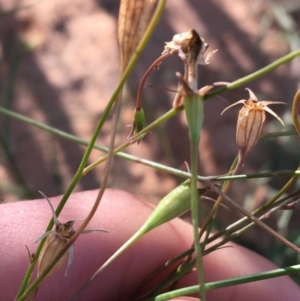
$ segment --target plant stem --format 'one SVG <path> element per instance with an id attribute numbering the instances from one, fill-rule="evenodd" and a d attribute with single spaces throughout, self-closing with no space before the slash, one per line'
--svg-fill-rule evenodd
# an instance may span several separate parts
<path id="1" fill-rule="evenodd" d="M 300 56 L 300 50 L 296 50 L 284 56 L 262 68 L 248 75 L 229 84 L 228 85 L 210 93 L 205 96 L 204 99 L 207 99 L 214 96 L 218 95 L 223 92 L 228 90 L 232 90 L 238 87 L 254 80 L 268 73 L 282 65 L 292 60 L 298 56 Z"/>
<path id="2" fill-rule="evenodd" d="M 141 137 L 147 133 L 154 129 L 161 124 L 174 116 L 178 113 L 178 109 L 176 108 L 177 109 L 172 109 L 163 115 L 147 126 L 137 134 L 133 136 L 128 140 L 116 148 L 115 147 L 114 154 L 115 154 L 119 152 L 127 147 L 131 144 L 138 140 Z M 98 165 L 107 160 L 107 155 L 105 155 L 94 162 L 88 166 L 84 169 L 83 174 L 87 173 L 93 169 Z"/>
<path id="3" fill-rule="evenodd" d="M 209 181 L 205 181 L 206 184 L 214 191 L 220 196 L 232 205 L 257 225 L 263 229 L 271 235 L 276 238 L 291 249 L 297 253 L 300 254 L 300 248 L 295 245 L 289 241 L 279 234 L 274 230 L 265 224 L 260 220 L 237 203 L 235 202 L 222 191 L 215 186 L 214 184 Z"/>
<path id="4" fill-rule="evenodd" d="M 193 91 L 189 92 L 187 87 L 182 86 L 185 90 L 185 93 L 192 93 L 185 96 L 184 99 L 184 107 L 189 130 L 190 139 L 191 155 L 191 213 L 193 229 L 194 241 L 194 247 L 196 256 L 198 279 L 200 286 L 199 294 L 202 301 L 206 301 L 204 270 L 202 254 L 202 249 L 199 243 L 200 239 L 199 232 L 199 209 L 201 202 L 199 202 L 198 186 L 197 188 L 198 181 L 197 177 L 198 173 L 198 161 L 199 151 L 200 133 L 202 126 L 204 114 L 203 111 L 204 110 L 203 105 L 203 97 L 196 95 Z"/>
<path id="5" fill-rule="evenodd" d="M 252 214 L 252 215 L 257 216 L 264 212 L 265 212 L 271 208 L 272 204 L 280 197 L 295 183 L 298 178 L 300 174 L 299 173 L 295 175 L 294 175 L 274 196 L 267 202 L 259 208 L 255 210 Z M 231 233 L 240 227 L 249 219 L 246 216 L 241 219 L 237 221 L 229 226 L 223 231 L 221 231 L 215 234 L 209 238 L 208 242 L 210 242 L 224 235 Z M 300 168 L 299 166 L 298 170 L 299 172 Z"/>
<path id="6" fill-rule="evenodd" d="M 194 247 L 196 255 L 197 263 L 197 268 L 198 276 L 200 287 L 200 299 L 204 301 L 206 300 L 204 270 L 202 254 L 202 249 L 199 243 L 200 239 L 199 230 L 199 214 L 198 209 L 200 205 L 198 202 L 198 198 L 199 198 L 197 185 L 198 181 L 197 179 L 198 169 L 198 151 L 200 139 L 191 139 L 191 175 L 192 173 L 191 182 L 191 209 L 193 229 L 194 239 Z"/>
<path id="7" fill-rule="evenodd" d="M 223 280 L 207 283 L 205 284 L 206 290 L 218 289 L 220 288 L 247 283 L 264 280 L 289 275 L 295 274 L 300 272 L 300 265 L 294 265 L 289 267 L 277 269 L 260 273 L 252 274 L 244 276 Z M 199 290 L 199 285 L 194 285 L 196 286 L 192 286 L 176 290 L 162 294 L 153 298 L 149 298 L 143 301 L 161 301 L 168 300 L 179 297 L 197 293 Z"/>
<path id="8" fill-rule="evenodd" d="M 136 102 L 136 106 L 135 109 L 137 110 L 141 110 L 142 108 L 142 104 L 141 99 L 142 95 L 142 91 L 145 83 L 150 74 L 154 69 L 159 67 L 163 60 L 170 56 L 175 55 L 172 53 L 167 53 L 162 55 L 154 61 L 145 73 L 140 82 L 137 94 Z"/>
<path id="9" fill-rule="evenodd" d="M 2 135 L 0 133 L 0 143 L 6 155 L 7 160 L 9 165 L 9 171 L 17 183 L 20 187 L 20 191 L 19 195 L 21 198 L 30 199 L 34 198 L 34 195 L 23 177 L 20 171 L 13 155 L 12 151 Z"/>

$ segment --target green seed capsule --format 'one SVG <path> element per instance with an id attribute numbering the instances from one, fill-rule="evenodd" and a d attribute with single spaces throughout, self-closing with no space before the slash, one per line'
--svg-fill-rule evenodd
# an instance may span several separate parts
<path id="1" fill-rule="evenodd" d="M 133 121 L 131 127 L 131 131 L 128 137 L 128 138 L 136 134 L 146 127 L 147 125 L 144 111 L 142 108 L 138 110 L 136 108 L 134 111 L 134 116 Z M 142 140 L 145 135 L 143 135 L 143 136 L 139 138 L 138 143 Z"/>

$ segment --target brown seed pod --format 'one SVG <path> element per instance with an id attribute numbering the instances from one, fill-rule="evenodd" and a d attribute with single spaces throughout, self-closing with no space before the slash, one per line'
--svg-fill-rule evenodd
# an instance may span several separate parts
<path id="1" fill-rule="evenodd" d="M 49 199 L 41 192 L 40 192 L 48 203 L 52 211 L 55 226 L 55 230 L 45 232 L 42 236 L 38 238 L 36 242 L 46 237 L 46 240 L 39 255 L 38 261 L 37 276 L 39 276 L 49 265 L 57 255 L 64 247 L 68 241 L 74 234 L 75 232 L 73 228 L 75 221 L 69 221 L 63 224 L 59 222 L 56 216 L 55 212 L 51 203 Z M 68 264 L 67 269 L 65 274 L 66 276 L 71 265 L 73 259 L 74 249 L 73 244 L 65 254 L 64 254 L 47 275 L 46 277 L 48 277 L 61 268 L 64 263 L 69 256 Z M 83 234 L 94 232 L 96 231 L 101 232 L 109 232 L 105 230 L 84 230 Z"/>
<path id="2" fill-rule="evenodd" d="M 40 192 L 44 197 L 48 203 L 52 211 L 55 226 L 55 230 L 46 232 L 42 236 L 38 238 L 36 242 L 46 237 L 46 240 L 39 255 L 38 261 L 37 276 L 39 276 L 48 266 L 56 256 L 64 247 L 65 245 L 75 232 L 73 228 L 75 221 L 70 221 L 63 224 L 59 222 L 56 216 L 52 205 L 49 199 L 41 192 Z M 73 246 L 71 246 L 68 252 L 64 254 L 51 270 L 46 277 L 48 277 L 56 271 L 60 269 L 68 257 L 69 254 L 69 260 L 68 267 L 66 271 L 66 275 L 71 264 L 73 256 Z"/>
<path id="3" fill-rule="evenodd" d="M 55 226 L 55 230 L 45 232 L 42 236 L 41 236 L 35 241 L 37 242 L 44 238 L 46 238 L 41 251 L 38 258 L 37 277 L 39 277 L 51 263 L 53 260 L 64 247 L 69 240 L 75 233 L 73 226 L 75 222 L 74 220 L 63 224 L 59 222 L 57 218 L 53 207 L 50 201 L 46 196 L 46 195 L 39 191 L 48 203 L 51 209 Z M 58 261 L 48 273 L 42 281 L 43 281 L 48 277 L 61 268 L 69 256 L 67 269 L 65 275 L 66 276 L 71 265 L 73 258 L 74 251 L 74 247 L 72 244 L 69 249 Z M 98 231 L 107 233 L 109 231 L 103 230 L 84 230 L 82 234 Z M 39 286 L 32 293 L 29 300 L 33 300 L 38 292 Z M 28 256 L 31 262 L 33 256 Z M 27 250 L 28 254 L 30 255 L 29 249 Z"/>
<path id="4" fill-rule="evenodd" d="M 154 5 L 157 0 L 121 0 L 119 13 L 118 24 L 118 40 L 120 55 L 120 61 L 121 71 L 123 72 L 142 37 L 147 27 L 152 15 Z"/>
<path id="5" fill-rule="evenodd" d="M 48 233 L 47 239 L 46 240 L 41 251 L 38 261 L 38 269 L 37 276 L 38 276 L 45 270 L 55 257 L 62 249 L 68 241 L 69 240 L 65 238 L 61 235 L 57 233 Z M 68 257 L 68 253 L 65 253 L 55 265 L 52 269 L 48 274 L 47 277 L 48 277 L 56 271 L 60 269 L 65 262 Z M 67 268 L 66 275 L 68 270 Z"/>
<path id="6" fill-rule="evenodd" d="M 239 112 L 236 131 L 236 141 L 238 149 L 239 157 L 239 161 L 241 165 L 247 155 L 253 148 L 256 144 L 260 136 L 262 128 L 266 117 L 265 112 L 268 112 L 278 119 L 283 126 L 284 124 L 280 117 L 267 106 L 273 104 L 285 104 L 284 102 L 268 101 L 258 101 L 257 97 L 251 90 L 247 88 L 249 95 L 249 100 L 241 100 L 229 106 L 224 110 L 222 111 L 221 115 L 227 110 L 233 106 L 240 104 L 244 105 L 242 109 Z"/>

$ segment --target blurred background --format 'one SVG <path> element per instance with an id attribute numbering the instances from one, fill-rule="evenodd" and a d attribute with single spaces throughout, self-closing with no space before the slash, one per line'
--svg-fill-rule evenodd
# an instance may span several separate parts
<path id="1" fill-rule="evenodd" d="M 51 0 L 38 1 L 0 0 L 0 106 L 89 141 L 96 124 L 118 82 L 118 52 L 116 38 L 116 28 L 119 0 Z M 221 1 L 176 0 L 168 2 L 163 17 L 128 81 L 124 98 L 116 145 L 125 141 L 130 131 L 136 93 L 141 78 L 149 66 L 163 51 L 165 41 L 170 41 L 175 34 L 194 29 L 209 43 L 209 50 L 219 49 L 209 65 L 199 67 L 199 87 L 218 81 L 234 81 L 263 67 L 291 51 L 300 48 L 300 2 L 284 0 L 240 0 Z M 43 191 L 48 197 L 64 193 L 81 160 L 85 147 L 0 114 L 0 202 L 8 202 L 39 197 L 38 190 Z M 229 104 L 249 97 L 245 86 L 211 99 L 205 103 L 205 117 L 200 146 L 200 175 L 219 175 L 227 172 L 237 153 L 235 141 L 235 130 L 238 106 L 220 116 L 220 112 Z M 184 114 L 181 113 L 158 129 L 147 135 L 139 145 L 132 145 L 125 152 L 186 171 L 185 162 L 189 162 L 189 139 Z M 115 158 L 109 187 L 126 190 L 149 202 L 156 203 L 182 180 L 142 165 Z M 299 164 L 299 137 L 291 136 L 260 141 L 245 162 L 242 173 L 296 169 Z M 176 84 L 175 71 L 183 72 L 182 64 L 178 56 L 167 60 L 150 75 L 143 92 L 143 104 L 148 124 L 171 108 Z M 300 58 L 295 60 L 256 80 L 248 85 L 261 100 L 283 101 L 290 105 L 299 84 L 300 74 Z M 289 178 L 270 179 L 260 179 L 236 182 L 230 192 L 233 198 L 251 210 L 268 200 Z M 280 265 L 295 261 L 295 255 L 282 248 L 260 229 L 253 229 L 238 241 L 267 256 Z M 270 217 L 269 224 L 294 242 L 298 242 L 299 212 L 289 212 Z M 263 133 L 293 129 L 290 106 L 275 106 L 271 108 L 285 121 L 285 129 L 274 117 L 268 116 Z M 82 178 L 75 191 L 98 189 L 104 166 L 100 166 Z M 238 212 L 221 209 L 219 218 L 222 228 L 240 217 Z M 111 119 L 109 119 L 96 142 L 107 147 L 110 133 Z M 95 150 L 90 157 L 90 163 L 104 154 Z M 205 206 L 208 211 L 212 204 L 208 202 Z"/>

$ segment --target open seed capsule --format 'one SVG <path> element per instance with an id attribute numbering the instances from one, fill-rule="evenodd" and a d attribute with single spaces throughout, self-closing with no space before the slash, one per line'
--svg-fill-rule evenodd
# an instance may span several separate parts
<path id="1" fill-rule="evenodd" d="M 251 90 L 247 88 L 249 95 L 249 100 L 241 100 L 227 107 L 221 114 L 221 115 L 228 109 L 238 104 L 244 104 L 243 108 L 239 112 L 236 131 L 236 141 L 238 149 L 239 155 L 239 161 L 242 161 L 247 155 L 254 147 L 259 139 L 264 122 L 266 117 L 265 112 L 268 112 L 278 119 L 283 126 L 284 124 L 280 117 L 267 106 L 273 104 L 285 104 L 284 102 L 270 101 L 258 101 L 257 97 Z"/>

